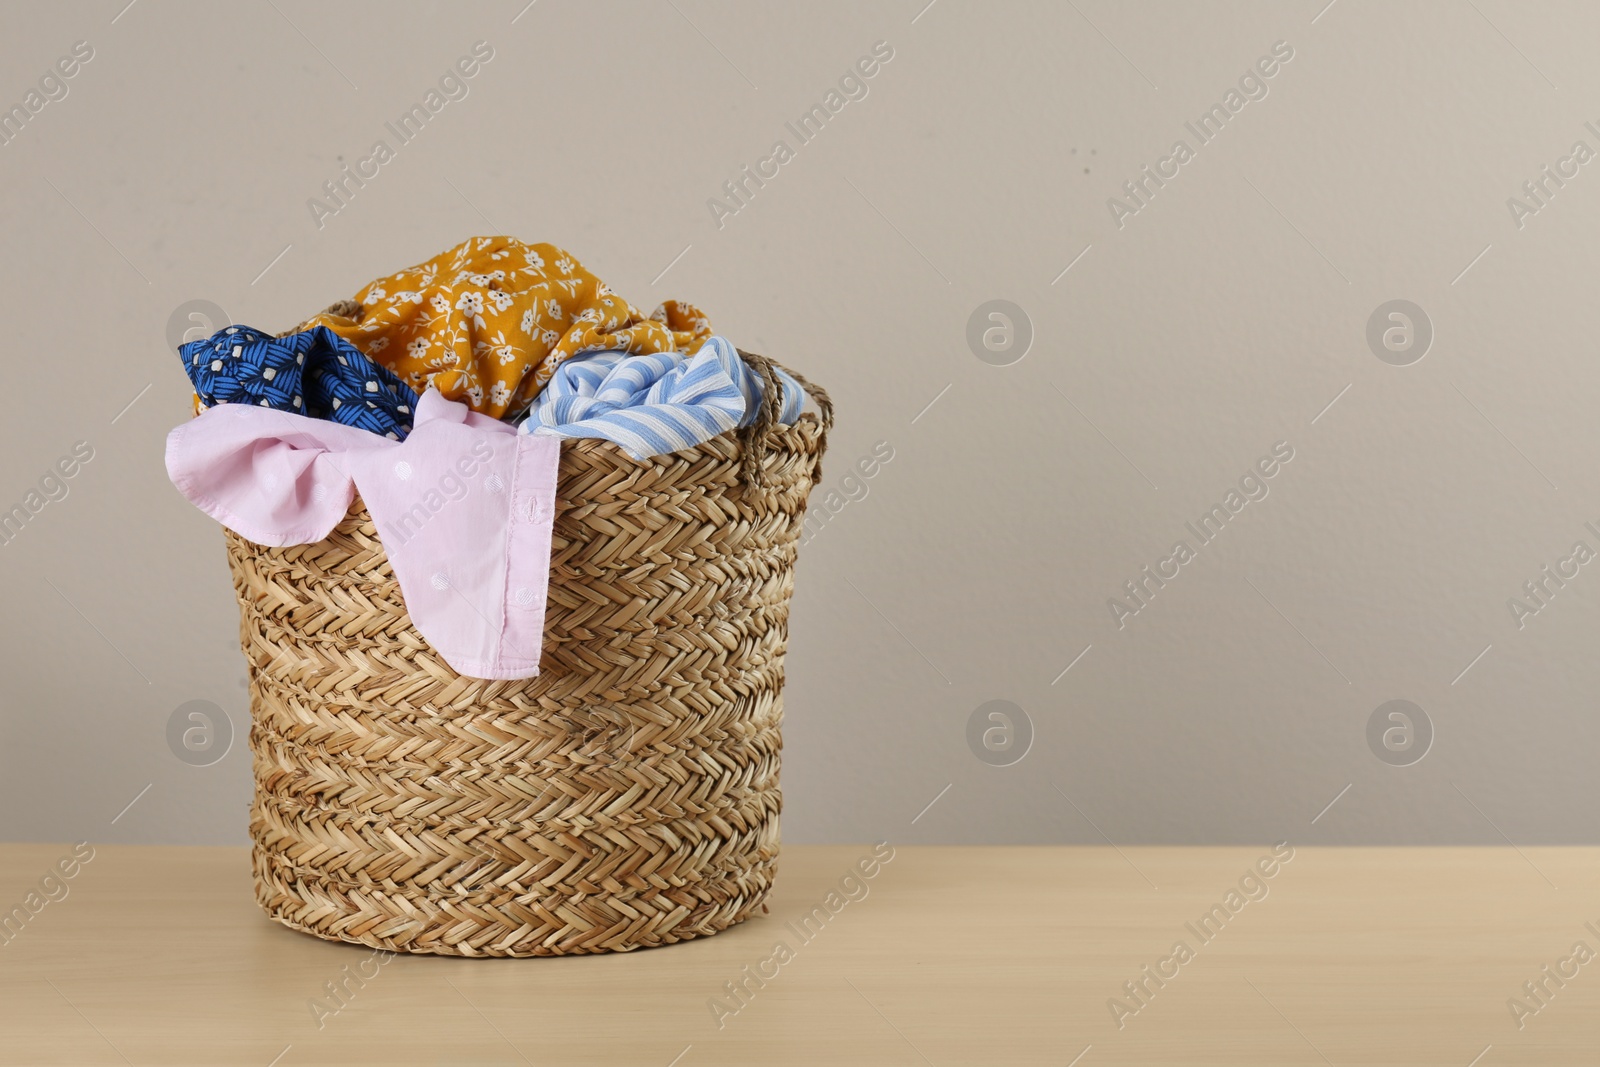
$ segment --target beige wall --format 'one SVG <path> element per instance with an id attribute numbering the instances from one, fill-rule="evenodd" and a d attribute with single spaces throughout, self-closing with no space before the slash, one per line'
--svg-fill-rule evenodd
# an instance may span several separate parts
<path id="1" fill-rule="evenodd" d="M 1600 529 L 1595 285 L 1600 163 L 1581 165 L 1535 214 L 1506 203 L 1581 141 L 1600 151 L 1600 78 L 1590 55 L 1600 11 L 1584 3 L 1111 3 L 713 3 L 393 5 L 104 3 L 10 6 L 0 40 L 0 106 L 15 104 L 79 40 L 94 54 L 0 153 L 8 416 L 0 422 L 0 505 L 16 503 L 80 440 L 94 455 L 0 554 L 7 639 L 0 648 L 0 838 L 242 842 L 249 789 L 243 668 L 219 529 L 169 487 L 161 463 L 165 431 L 187 415 L 188 388 L 167 340 L 169 315 L 191 300 L 211 300 L 237 321 L 278 329 L 375 278 L 483 231 L 563 244 L 637 305 L 688 298 L 741 345 L 774 354 L 830 387 L 842 413 L 826 472 L 832 486 L 880 441 L 894 456 L 804 549 L 792 624 L 785 776 L 789 840 L 1499 842 L 1595 841 L 1600 563 L 1586 565 L 1538 611 L 1516 619 L 1507 601 Z M 495 58 L 337 214 L 316 221 L 306 204 L 480 39 Z M 224 707 L 241 736 L 214 766 L 187 766 L 168 749 L 168 718 L 194 699 Z M 1035 736 L 1020 762 L 991 767 L 969 749 L 969 718 L 994 699 L 1025 708 Z M 1393 299 L 1420 305 L 1435 334 L 1422 360 L 1394 366 L 1368 347 L 1368 318 Z M 1435 735 L 1420 763 L 1387 765 L 1369 744 L 1368 720 L 1391 699 L 1421 707 Z M 786 130 L 881 40 L 894 54 L 810 144 Z M 987 300 L 1011 301 L 1031 323 L 1031 349 L 978 358 L 968 344 L 969 318 Z M 1187 129 L 1279 43 L 1291 52 L 1207 144 Z M 794 156 L 734 215 L 707 205 L 783 138 Z M 1117 620 L 1106 603 L 1147 565 L 1177 571 L 1138 613 Z M 1185 529 L 1241 481 L 1254 496 L 1208 545 Z M 1147 163 L 1171 175 L 1137 213 L 1107 206 Z M 1182 138 L 1194 158 L 1162 164 Z M 1164 564 L 1182 539 L 1194 558 Z"/>

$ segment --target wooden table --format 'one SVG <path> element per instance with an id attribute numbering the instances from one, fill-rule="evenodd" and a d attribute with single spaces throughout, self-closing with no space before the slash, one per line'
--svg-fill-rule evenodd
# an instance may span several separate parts
<path id="1" fill-rule="evenodd" d="M 710 939 L 617 956 L 498 960 L 397 956 L 383 963 L 365 948 L 323 942 L 268 922 L 253 903 L 244 849 L 100 847 L 23 922 L 13 919 L 0 952 L 0 1064 L 240 1064 L 287 1067 L 315 1064 L 634 1064 L 655 1067 L 737 1064 L 1006 1065 L 1298 1064 L 1563 1065 L 1600 1061 L 1600 956 L 1600 897 L 1600 848 L 1300 848 L 1284 863 L 1267 848 L 900 847 L 870 881 L 839 883 L 871 846 L 787 847 L 770 913 Z M 0 845 L 0 908 L 24 905 L 69 846 Z M 1544 983 L 1536 1001 L 1523 983 Z"/>

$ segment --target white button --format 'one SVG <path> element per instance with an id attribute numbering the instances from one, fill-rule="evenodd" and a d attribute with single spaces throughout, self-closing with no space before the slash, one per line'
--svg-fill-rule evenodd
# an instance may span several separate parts
<path id="1" fill-rule="evenodd" d="M 402 480 L 409 480 L 413 472 L 411 466 L 405 460 L 395 463 L 394 472 L 397 477 Z"/>
<path id="2" fill-rule="evenodd" d="M 503 480 L 496 474 L 491 474 L 485 481 L 485 488 L 489 491 L 496 494 L 504 492 L 505 487 Z"/>
<path id="3" fill-rule="evenodd" d="M 431 579 L 431 583 L 434 588 L 438 590 L 444 590 L 450 588 L 450 579 L 443 572 L 438 572 L 433 575 Z"/>
<path id="4" fill-rule="evenodd" d="M 514 596 L 517 604 L 522 607 L 527 608 L 533 606 L 537 599 L 536 594 L 530 589 L 523 587 L 516 590 Z"/>

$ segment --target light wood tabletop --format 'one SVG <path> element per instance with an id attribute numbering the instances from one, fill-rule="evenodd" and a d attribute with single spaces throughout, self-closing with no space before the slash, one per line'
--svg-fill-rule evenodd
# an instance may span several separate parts
<path id="1" fill-rule="evenodd" d="M 1600 848 L 1321 848 L 1220 848 L 900 847 L 866 879 L 857 868 L 873 846 L 786 847 L 770 912 L 712 938 L 622 955 L 511 960 L 376 955 L 364 947 L 324 942 L 269 922 L 253 903 L 246 849 L 112 847 L 27 844 L 0 846 L 0 907 L 10 912 L 0 948 L 0 1063 L 33 1065 L 608 1064 L 684 1067 L 723 1064 L 1327 1065 L 1595 1064 L 1600 1042 Z"/>

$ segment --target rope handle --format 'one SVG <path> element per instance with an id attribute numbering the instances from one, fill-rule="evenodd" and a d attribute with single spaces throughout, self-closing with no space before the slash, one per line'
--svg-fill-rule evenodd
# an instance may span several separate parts
<path id="1" fill-rule="evenodd" d="M 754 422 L 745 430 L 741 477 L 748 493 L 754 494 L 763 484 L 764 462 L 771 448 L 771 438 L 776 429 L 783 406 L 783 383 L 777 372 L 780 368 L 799 384 L 816 403 L 821 414 L 821 426 L 824 439 L 834 425 L 834 409 L 831 399 L 825 389 L 812 383 L 802 375 L 767 357 L 737 348 L 738 354 L 761 379 L 763 385 L 761 405 Z M 814 477 L 820 476 L 820 452 Z"/>

